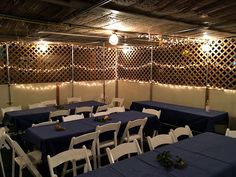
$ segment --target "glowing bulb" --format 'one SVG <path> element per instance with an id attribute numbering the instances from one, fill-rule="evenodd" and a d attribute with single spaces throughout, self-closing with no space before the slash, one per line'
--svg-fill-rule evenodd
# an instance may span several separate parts
<path id="1" fill-rule="evenodd" d="M 114 33 L 113 32 L 109 38 L 109 43 L 113 45 L 117 45 L 119 41 L 119 40 L 118 36 Z"/>
<path id="2" fill-rule="evenodd" d="M 41 52 L 45 52 L 48 48 L 48 45 L 45 41 L 41 40 L 38 44 L 38 48 Z"/>
<path id="3" fill-rule="evenodd" d="M 204 52 L 208 53 L 210 50 L 210 46 L 207 44 L 203 44 L 201 47 L 203 52 Z"/>

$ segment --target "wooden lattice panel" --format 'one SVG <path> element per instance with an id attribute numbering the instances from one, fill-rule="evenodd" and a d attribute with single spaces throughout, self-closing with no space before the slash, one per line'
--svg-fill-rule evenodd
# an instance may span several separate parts
<path id="1" fill-rule="evenodd" d="M 0 84 L 6 84 L 8 82 L 7 71 L 7 60 L 6 49 L 6 45 L 0 45 Z"/>
<path id="2" fill-rule="evenodd" d="M 161 46 L 153 49 L 153 80 L 160 83 L 166 84 L 183 85 L 202 86 L 206 86 L 206 71 L 207 67 L 204 53 L 201 49 L 201 44 L 187 44 L 179 43 L 175 45 Z"/>
<path id="3" fill-rule="evenodd" d="M 123 49 L 119 49 L 118 56 L 118 72 L 119 78 L 123 79 L 136 80 L 149 81 L 150 79 L 150 73 L 151 53 L 151 49 L 147 47 L 139 47 L 137 48 L 131 48 Z"/>
<path id="4" fill-rule="evenodd" d="M 236 50 L 236 40 L 234 39 L 227 39 L 223 40 L 220 40 L 211 42 L 210 45 L 210 51 L 208 56 L 209 62 L 208 79 L 208 83 L 210 86 L 223 88 L 232 89 L 236 89 L 236 66 L 234 66 L 234 61 L 236 61 Z"/>
<path id="5" fill-rule="evenodd" d="M 23 44 L 25 45 L 17 44 L 9 44 L 9 49 L 10 71 L 11 83 L 29 83 L 52 82 L 56 82 L 71 81 L 71 67 L 72 67 L 71 63 L 72 51 L 71 46 L 65 45 L 48 45 L 47 51 L 43 52 L 42 51 L 37 44 Z"/>
<path id="6" fill-rule="evenodd" d="M 116 51 L 115 49 L 109 49 L 102 47 L 92 48 L 78 47 L 74 46 L 74 80 L 77 81 L 86 81 L 97 80 L 110 79 L 114 79 L 115 75 Z"/>

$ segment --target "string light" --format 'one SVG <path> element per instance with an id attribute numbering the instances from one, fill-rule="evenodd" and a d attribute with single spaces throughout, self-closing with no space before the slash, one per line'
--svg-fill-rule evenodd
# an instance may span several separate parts
<path id="1" fill-rule="evenodd" d="M 52 90 L 56 89 L 57 86 L 57 84 L 53 85 L 49 84 L 51 85 L 43 86 L 34 86 L 31 84 L 14 84 L 16 88 L 25 90 L 40 91 Z M 69 84 L 69 82 L 65 82 L 58 84 L 59 88 L 60 87 L 63 87 Z"/>
<path id="2" fill-rule="evenodd" d="M 194 86 L 180 85 L 164 84 L 158 82 L 152 81 L 147 81 L 133 80 L 123 79 L 118 80 L 120 81 L 129 82 L 141 84 L 150 84 L 150 83 L 163 87 L 174 89 L 206 89 L 206 87 L 204 86 L 200 87 L 202 86 Z M 215 87 L 207 87 L 210 89 L 214 90 L 218 90 L 230 93 L 236 93 L 236 90 L 227 89 Z"/>
<path id="3" fill-rule="evenodd" d="M 73 82 L 74 83 L 77 85 L 82 86 L 90 87 L 94 87 L 103 86 L 103 83 L 101 82 L 84 82 L 86 81 L 79 82 L 75 82 L 77 81 Z M 110 84 L 115 82 L 115 80 L 110 80 L 105 82 L 106 84 Z"/>
<path id="4" fill-rule="evenodd" d="M 115 66 L 108 67 L 104 68 L 91 68 L 79 65 L 75 65 L 73 66 L 77 69 L 82 69 L 88 71 L 105 71 L 115 69 Z"/>

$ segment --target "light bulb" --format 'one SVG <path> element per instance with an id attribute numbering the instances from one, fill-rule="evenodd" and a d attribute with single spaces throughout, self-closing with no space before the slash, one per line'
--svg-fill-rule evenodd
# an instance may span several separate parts
<path id="1" fill-rule="evenodd" d="M 113 32 L 109 38 L 109 43 L 113 45 L 117 45 L 119 40 L 118 36 L 114 33 Z"/>
<path id="2" fill-rule="evenodd" d="M 210 50 L 210 46 L 207 44 L 203 44 L 201 47 L 203 52 L 204 52 L 208 53 Z"/>
<path id="3" fill-rule="evenodd" d="M 45 52 L 48 48 L 48 45 L 45 41 L 41 40 L 38 44 L 38 48 L 41 52 Z"/>

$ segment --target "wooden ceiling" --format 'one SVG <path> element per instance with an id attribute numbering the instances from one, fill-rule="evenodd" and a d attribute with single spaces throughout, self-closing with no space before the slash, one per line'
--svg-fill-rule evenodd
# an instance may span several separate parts
<path id="1" fill-rule="evenodd" d="M 107 43 L 109 35 L 114 31 L 118 34 L 121 43 L 127 43 L 140 44 L 153 42 L 157 42 L 162 38 L 167 38 L 173 36 L 181 38 L 183 37 L 198 38 L 203 36 L 203 33 L 207 33 L 210 36 L 219 38 L 230 37 L 236 37 L 236 1 L 234 0 L 138 0 L 44 0 L 1 0 L 0 7 L 0 41 L 13 41 L 17 40 L 28 41 L 33 41 L 41 39 L 49 41 L 66 42 L 73 42 L 85 44 L 95 44 L 97 45 Z"/>

